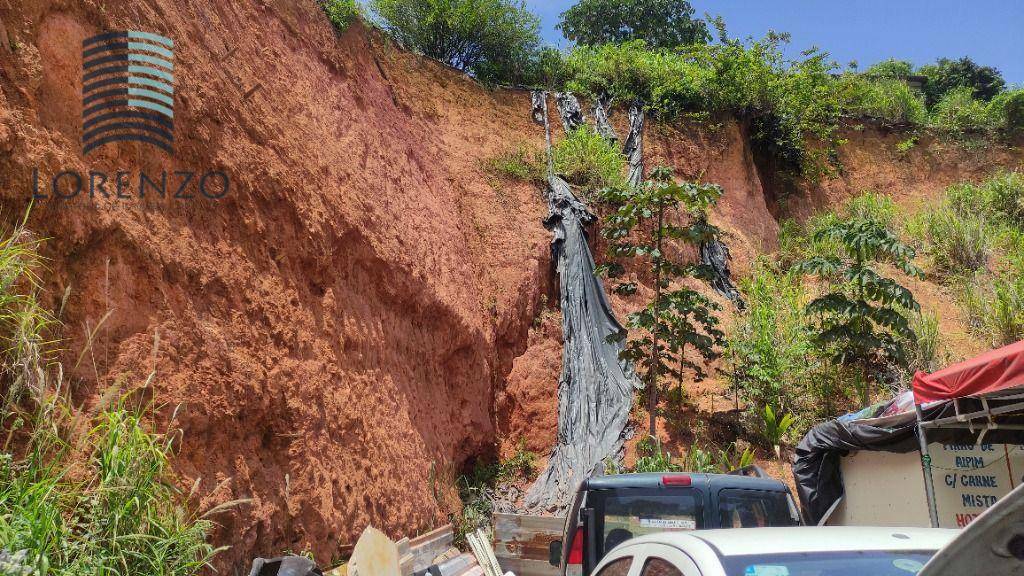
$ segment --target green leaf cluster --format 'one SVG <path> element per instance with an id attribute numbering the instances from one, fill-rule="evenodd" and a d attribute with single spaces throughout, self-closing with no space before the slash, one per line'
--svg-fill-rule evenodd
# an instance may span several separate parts
<path id="1" fill-rule="evenodd" d="M 836 362 L 859 367 L 867 384 L 872 375 L 872 368 L 888 362 L 905 363 L 904 340 L 916 341 L 906 311 L 918 312 L 920 308 L 910 291 L 892 279 L 880 275 L 873 266 L 886 262 L 912 277 L 923 277 L 923 273 L 913 262 L 916 253 L 881 223 L 867 219 L 850 219 L 832 224 L 815 235 L 815 240 L 827 240 L 837 243 L 841 251 L 838 255 L 813 257 L 799 264 L 798 271 L 817 276 L 829 284 L 832 290 L 808 303 L 806 313 L 816 321 L 816 340 L 821 347 L 833 347 Z M 866 389 L 864 400 L 868 400 Z"/>
<path id="2" fill-rule="evenodd" d="M 696 18 L 694 9 L 687 0 L 581 0 L 562 14 L 559 28 L 567 39 L 577 44 L 590 46 L 634 40 L 642 40 L 652 47 L 661 48 L 674 48 L 684 45 L 708 42 L 711 38 L 707 25 L 703 20 Z"/>
<path id="3" fill-rule="evenodd" d="M 383 20 L 386 30 L 404 45 L 461 70 L 473 73 L 484 80 L 513 82 L 534 71 L 535 60 L 540 54 L 540 19 L 529 11 L 521 0 L 371 0 L 370 4 L 377 15 Z"/>

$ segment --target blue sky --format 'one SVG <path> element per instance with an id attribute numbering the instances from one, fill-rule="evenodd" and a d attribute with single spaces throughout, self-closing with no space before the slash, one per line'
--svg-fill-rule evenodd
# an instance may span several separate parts
<path id="1" fill-rule="evenodd" d="M 918 65 L 931 62 L 940 57 L 971 56 L 976 62 L 997 67 L 1010 84 L 1024 84 L 1024 0 L 690 0 L 699 15 L 707 13 L 724 16 L 731 37 L 763 36 L 770 29 L 792 33 L 791 54 L 795 56 L 802 50 L 815 45 L 829 52 L 843 65 L 855 59 L 862 69 L 888 57 L 910 60 Z M 530 8 L 542 18 L 544 38 L 553 44 L 562 46 L 566 43 L 555 28 L 560 14 L 576 0 L 526 0 Z"/>

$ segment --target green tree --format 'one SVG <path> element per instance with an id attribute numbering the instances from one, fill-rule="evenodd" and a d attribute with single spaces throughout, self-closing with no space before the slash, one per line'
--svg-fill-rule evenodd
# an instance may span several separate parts
<path id="1" fill-rule="evenodd" d="M 651 436 L 655 433 L 659 377 L 674 376 L 682 389 L 685 372 L 688 368 L 699 382 L 705 375 L 703 366 L 687 358 L 685 352 L 692 348 L 706 361 L 716 358 L 723 339 L 715 312 L 721 308 L 699 292 L 685 287 L 672 287 L 684 278 L 696 278 L 706 281 L 711 277 L 709 268 L 701 264 L 681 264 L 668 255 L 670 240 L 697 246 L 718 236 L 719 230 L 706 220 L 707 210 L 716 203 L 723 190 L 716 185 L 674 182 L 671 169 L 660 167 L 652 170 L 651 179 L 636 189 L 606 189 L 601 196 L 616 209 L 606 218 L 603 234 L 609 240 L 612 262 L 600 268 L 611 278 L 622 278 L 626 272 L 623 259 L 638 259 L 645 271 L 653 278 L 655 294 L 646 307 L 628 317 L 627 327 L 642 332 L 642 336 L 631 338 L 621 355 L 638 367 L 647 388 Z M 614 290 L 621 294 L 637 293 L 637 282 L 620 281 Z M 685 226 L 674 222 L 687 221 Z"/>
<path id="2" fill-rule="evenodd" d="M 320 5 L 331 22 L 338 31 L 345 31 L 360 14 L 359 6 L 356 0 L 321 0 Z"/>
<path id="3" fill-rule="evenodd" d="M 711 38 L 706 22 L 694 18 L 695 11 L 687 0 L 581 0 L 561 15 L 559 27 L 566 38 L 581 45 L 599 45 L 609 43 L 619 43 L 632 40 L 643 40 L 650 48 L 673 48 L 683 45 L 708 42 Z"/>
<path id="4" fill-rule="evenodd" d="M 540 19 L 528 10 L 522 0 L 371 0 L 372 7 L 383 20 L 386 28 L 396 39 L 426 55 L 487 80 L 500 81 L 515 81 L 529 72 L 534 65 L 540 45 Z"/>
<path id="5" fill-rule="evenodd" d="M 922 66 L 918 72 L 927 77 L 927 82 L 924 87 L 926 101 L 929 107 L 940 101 L 949 92 L 960 87 L 966 87 L 971 89 L 974 97 L 988 102 L 1005 89 L 1005 81 L 998 69 L 988 66 L 981 66 L 968 57 L 964 57 L 957 60 L 952 60 L 944 58 L 940 59 L 933 65 Z"/>
<path id="6" fill-rule="evenodd" d="M 913 64 L 908 61 L 891 58 L 877 63 L 864 72 L 866 76 L 878 78 L 882 78 L 905 79 L 913 74 Z"/>
<path id="7" fill-rule="evenodd" d="M 907 315 L 907 311 L 919 312 L 920 307 L 909 290 L 892 279 L 879 275 L 871 265 L 883 262 L 890 263 L 910 277 L 923 278 L 923 272 L 913 264 L 914 250 L 904 244 L 881 223 L 871 219 L 854 218 L 835 222 L 815 234 L 815 242 L 833 242 L 841 255 L 816 256 L 798 265 L 798 271 L 816 275 L 829 283 L 831 291 L 809 303 L 805 313 L 815 319 L 816 340 L 820 347 L 832 350 L 836 361 L 857 369 L 861 378 L 862 400 L 866 406 L 870 401 L 870 381 L 875 373 L 874 369 L 884 362 L 905 363 L 904 342 L 915 342 L 916 338 Z"/>

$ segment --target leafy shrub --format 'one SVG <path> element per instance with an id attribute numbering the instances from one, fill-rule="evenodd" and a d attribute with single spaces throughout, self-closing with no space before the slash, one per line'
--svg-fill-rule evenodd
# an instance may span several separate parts
<path id="1" fill-rule="evenodd" d="M 337 30 L 342 31 L 346 30 L 351 24 L 360 14 L 360 9 L 356 0 L 321 0 L 320 4 L 328 18 Z"/>
<path id="2" fill-rule="evenodd" d="M 969 58 L 965 57 L 957 60 L 952 60 L 944 58 L 938 60 L 936 64 L 923 66 L 919 69 L 918 73 L 928 77 L 924 89 L 929 107 L 933 106 L 946 97 L 950 92 L 965 87 L 969 92 L 970 96 L 985 101 L 989 101 L 1002 91 L 1005 86 L 1005 81 L 999 71 L 992 67 L 979 65 Z"/>
<path id="3" fill-rule="evenodd" d="M 991 119 L 1003 132 L 1010 136 L 1014 136 L 1024 132 L 1024 89 L 999 93 L 989 105 L 988 111 Z"/>
<path id="4" fill-rule="evenodd" d="M 911 292 L 893 279 L 880 276 L 872 265 L 887 261 L 908 276 L 919 277 L 924 274 L 913 264 L 915 254 L 912 248 L 903 244 L 895 234 L 875 220 L 850 219 L 841 221 L 817 233 L 821 238 L 828 238 L 841 243 L 841 255 L 810 258 L 798 266 L 799 271 L 817 276 L 827 282 L 831 291 L 815 299 L 806 306 L 805 313 L 815 321 L 815 341 L 824 349 L 831 349 L 836 362 L 854 369 L 862 379 L 862 404 L 870 404 L 869 384 L 882 364 L 905 365 L 905 351 L 901 341 L 916 339 L 904 311 L 918 311 L 919 307 Z"/>
<path id="5" fill-rule="evenodd" d="M 566 88 L 594 98 L 604 93 L 622 103 L 643 102 L 654 115 L 668 119 L 674 118 L 687 111 L 697 111 L 701 109 L 702 96 L 698 76 L 704 72 L 696 64 L 671 51 L 658 49 L 649 49 L 645 42 L 640 40 L 617 44 L 606 44 L 598 46 L 579 46 L 569 54 L 566 64 L 569 81 Z"/>
<path id="6" fill-rule="evenodd" d="M 562 90 L 568 80 L 568 73 L 565 55 L 560 50 L 550 47 L 545 47 L 528 57 L 522 77 L 518 79 L 520 83 L 526 86 L 537 87 L 553 91 Z"/>
<path id="7" fill-rule="evenodd" d="M 518 82 L 527 72 L 540 44 L 539 18 L 529 11 L 521 0 L 372 0 L 370 4 L 383 21 L 387 30 L 403 44 L 459 69 L 474 73 L 483 80 Z"/>
<path id="8" fill-rule="evenodd" d="M 566 177 L 569 181 L 582 187 L 587 191 L 595 192 L 605 188 L 625 189 L 627 185 L 625 174 L 626 166 L 625 157 L 614 143 L 604 138 L 589 126 L 581 126 L 555 145 L 553 150 L 555 170 Z"/>
<path id="9" fill-rule="evenodd" d="M 918 136 L 913 136 L 897 143 L 896 150 L 901 154 L 905 154 L 912 150 L 918 143 Z"/>
<path id="10" fill-rule="evenodd" d="M 637 459 L 632 471 L 633 473 L 652 472 L 677 472 L 683 469 L 678 463 L 674 462 L 671 455 L 667 450 L 663 450 L 660 439 L 649 435 L 637 443 Z"/>
<path id="11" fill-rule="evenodd" d="M 744 448 L 741 452 L 736 443 L 732 443 L 724 449 L 718 451 L 716 459 L 716 463 L 719 472 L 726 473 L 753 465 L 755 462 L 755 453 L 753 449 L 749 448 Z"/>
<path id="12" fill-rule="evenodd" d="M 789 40 L 785 35 L 770 34 L 764 39 L 746 44 L 726 38 L 722 32 L 722 42 L 710 45 L 694 45 L 674 51 L 650 48 L 642 41 L 575 49 L 568 58 L 569 88 L 593 97 L 606 93 L 621 102 L 642 101 L 652 114 L 669 120 L 687 114 L 711 114 L 730 113 L 752 120 L 755 144 L 768 153 L 785 160 L 784 165 L 808 176 L 819 175 L 826 171 L 835 142 L 839 108 L 831 72 L 834 66 L 825 53 L 809 50 L 801 60 L 790 61 L 783 54 L 781 45 Z M 822 149 L 804 146 L 805 135 L 823 143 Z"/>
<path id="13" fill-rule="evenodd" d="M 690 472 L 701 473 L 722 474 L 748 466 L 753 465 L 755 456 L 754 452 L 749 448 L 740 451 L 736 443 L 731 443 L 726 448 L 715 451 L 703 449 L 696 444 L 690 446 L 684 459 L 681 469 Z"/>
<path id="14" fill-rule="evenodd" d="M 893 77 L 884 77 L 872 79 L 859 75 L 845 74 L 839 83 L 844 110 L 858 116 L 863 116 L 894 124 L 923 124 L 927 118 L 927 110 L 921 95 L 908 86 L 904 80 Z"/>
<path id="15" fill-rule="evenodd" d="M 705 22 L 694 17 L 695 11 L 687 0 L 581 0 L 561 15 L 561 22 L 558 27 L 567 39 L 579 45 L 598 45 L 636 40 L 643 40 L 650 46 L 660 48 L 671 48 L 696 43 L 705 43 L 711 39 Z"/>
<path id="16" fill-rule="evenodd" d="M 890 59 L 879 62 L 869 68 L 864 72 L 864 76 L 871 78 L 880 78 L 905 79 L 913 74 L 913 64 L 907 61 L 890 58 Z"/>
<path id="17" fill-rule="evenodd" d="M 957 134 L 989 131 L 997 127 L 989 114 L 988 106 L 982 101 L 975 99 L 970 88 L 966 87 L 951 89 L 933 108 L 930 121 L 935 128 Z"/>

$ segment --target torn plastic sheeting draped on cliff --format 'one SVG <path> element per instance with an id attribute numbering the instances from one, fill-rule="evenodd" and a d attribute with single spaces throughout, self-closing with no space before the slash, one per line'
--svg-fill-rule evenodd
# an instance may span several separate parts
<path id="1" fill-rule="evenodd" d="M 555 94 L 556 104 L 558 108 L 565 132 L 568 134 L 586 124 L 586 119 L 582 111 L 582 108 L 577 98 L 571 92 L 560 92 Z"/>
<path id="2" fill-rule="evenodd" d="M 594 273 L 595 264 L 587 240 L 584 227 L 595 218 L 575 196 L 568 184 L 549 170 L 547 194 L 550 212 L 544 223 L 553 233 L 552 249 L 559 280 L 563 335 L 563 363 L 558 385 L 558 431 L 557 442 L 545 469 L 527 493 L 526 504 L 528 509 L 560 510 L 566 507 L 579 484 L 606 460 L 620 455 L 632 405 L 633 392 L 637 383 L 630 368 L 618 358 L 623 346 L 622 339 L 608 339 L 625 332 L 613 313 L 600 280 Z M 545 96 L 534 99 L 535 111 L 540 110 L 550 146 L 550 129 Z"/>
<path id="3" fill-rule="evenodd" d="M 618 143 L 618 137 L 609 120 L 608 113 L 610 106 L 610 98 L 605 94 L 595 99 L 593 109 L 596 130 L 599 135 L 608 141 L 614 143 Z"/>
<path id="4" fill-rule="evenodd" d="M 629 109 L 629 120 L 630 124 L 629 133 L 623 147 L 623 152 L 627 159 L 629 170 L 627 182 L 635 188 L 642 184 L 644 177 L 643 152 L 643 130 L 645 119 L 645 113 L 639 103 L 634 103 Z"/>
<path id="5" fill-rule="evenodd" d="M 745 303 L 738 289 L 731 279 L 731 271 L 729 267 L 729 261 L 731 257 L 728 247 L 717 238 L 700 244 L 700 257 L 703 264 L 712 270 L 711 285 L 718 293 L 732 301 L 740 311 L 745 308 Z"/>

